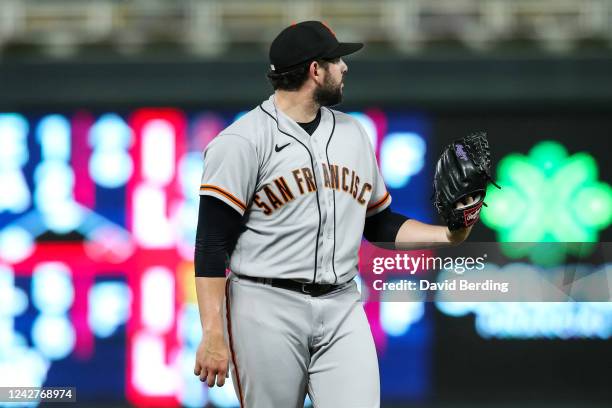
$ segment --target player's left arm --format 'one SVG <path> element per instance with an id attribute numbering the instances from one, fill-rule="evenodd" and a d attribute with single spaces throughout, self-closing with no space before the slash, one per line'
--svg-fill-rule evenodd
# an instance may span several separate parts
<path id="1" fill-rule="evenodd" d="M 409 218 L 401 214 L 393 212 L 389 206 L 382 211 L 376 214 L 366 218 L 364 230 L 364 237 L 370 242 L 377 246 L 389 249 L 399 249 L 404 250 L 433 248 L 452 245 L 461 243 L 468 237 L 472 227 L 451 231 L 445 226 L 434 225 L 421 222 L 417 220 Z M 474 200 L 469 196 L 467 201 L 461 205 L 468 205 Z"/>
<path id="2" fill-rule="evenodd" d="M 467 238 L 472 230 L 472 226 L 451 231 L 447 226 L 434 225 L 425 223 L 412 219 L 407 219 L 400 227 L 395 238 L 395 248 L 399 250 L 424 249 L 455 245 L 464 242 Z M 458 204 L 458 207 L 473 204 L 474 198 L 468 196 L 465 202 Z"/>
<path id="3" fill-rule="evenodd" d="M 454 245 L 463 242 L 469 236 L 472 227 L 464 228 L 451 231 L 447 226 L 434 225 L 421 222 L 391 211 L 391 197 L 386 187 L 378 166 L 374 152 L 370 144 L 366 143 L 369 148 L 370 162 L 373 182 L 371 195 L 367 206 L 364 236 L 369 242 L 381 247 L 404 250 L 419 249 L 424 249 Z M 458 202 L 456 207 L 467 206 L 474 202 L 474 198 L 469 196 L 462 202 Z M 365 137 L 365 130 L 358 124 L 359 129 Z"/>

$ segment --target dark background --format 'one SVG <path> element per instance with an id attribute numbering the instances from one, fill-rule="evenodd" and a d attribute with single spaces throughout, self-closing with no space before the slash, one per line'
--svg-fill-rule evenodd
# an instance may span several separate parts
<path id="1" fill-rule="evenodd" d="M 609 183 L 612 179 L 611 143 L 612 135 L 612 54 L 607 47 L 586 50 L 580 47 L 567 54 L 549 53 L 524 47 L 479 53 L 453 45 L 445 51 L 427 49 L 411 55 L 365 47 L 364 52 L 345 59 L 350 67 L 345 87 L 345 102 L 338 109 L 348 111 L 378 108 L 390 113 L 416 115 L 429 123 L 427 159 L 421 182 L 431 180 L 436 156 L 448 142 L 475 130 L 487 130 L 494 160 L 512 152 L 526 154 L 535 143 L 542 140 L 561 141 L 570 154 L 586 150 L 599 164 L 599 179 Z M 264 48 L 231 48 L 217 57 L 196 57 L 166 46 L 156 51 L 127 56 L 104 49 L 86 49 L 68 58 L 52 58 L 39 50 L 7 49 L 0 60 L 0 111 L 21 113 L 30 117 L 56 112 L 74 112 L 80 110 L 128 113 L 140 107 L 160 106 L 181 108 L 191 112 L 213 110 L 235 112 L 253 107 L 272 92 L 265 78 L 267 63 Z M 406 376 L 425 376 L 429 385 L 424 398 L 411 401 L 390 401 L 388 406 L 451 407 L 569 407 L 610 406 L 612 402 L 612 339 L 484 339 L 474 329 L 474 316 L 454 317 L 443 314 L 432 304 L 426 304 L 426 327 L 414 328 L 426 332 L 426 347 L 415 350 L 431 355 L 427 372 L 410 373 Z M 54 378 L 59 386 L 69 377 L 86 378 L 91 387 L 82 389 L 90 398 L 78 405 L 99 403 L 104 406 L 121 404 L 124 357 L 109 359 L 125 346 L 122 333 L 99 344 L 105 364 L 93 367 L 71 366 L 69 362 L 59 363 Z M 496 240 L 495 231 L 479 225 L 469 240 L 490 242 Z M 397 358 L 410 359 L 411 348 L 396 342 Z M 409 187 L 396 193 L 400 202 L 411 200 Z M 104 402 L 98 390 L 119 390 L 119 398 L 113 394 Z M 610 227 L 600 233 L 600 241 L 612 241 Z M 424 219 L 436 220 L 431 207 Z M 608 324 L 612 327 L 612 314 L 608 312 Z"/>

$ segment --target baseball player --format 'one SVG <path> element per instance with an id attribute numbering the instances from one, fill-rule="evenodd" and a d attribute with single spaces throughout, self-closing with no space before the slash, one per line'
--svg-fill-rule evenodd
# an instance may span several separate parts
<path id="1" fill-rule="evenodd" d="M 223 386 L 230 364 L 233 383 L 242 408 L 287 408 L 302 407 L 307 393 L 316 408 L 379 408 L 380 392 L 376 350 L 354 278 L 358 272 L 358 252 L 363 235 L 370 242 L 395 242 L 400 248 L 447 245 L 464 241 L 471 227 L 451 231 L 446 227 L 425 224 L 390 211 L 391 197 L 383 182 L 369 138 L 357 120 L 347 114 L 328 108 L 341 102 L 347 66 L 342 57 L 360 50 L 364 44 L 339 42 L 331 29 L 319 21 L 306 21 L 286 27 L 272 42 L 269 53 L 270 65 L 268 76 L 275 93 L 221 132 L 205 149 L 195 255 L 196 288 L 204 336 L 197 351 L 194 373 L 210 386 Z M 232 271 L 226 278 L 226 267 Z"/>

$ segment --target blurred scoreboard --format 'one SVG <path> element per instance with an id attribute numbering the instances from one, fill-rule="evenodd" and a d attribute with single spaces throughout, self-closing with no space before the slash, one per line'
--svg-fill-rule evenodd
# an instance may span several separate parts
<path id="1" fill-rule="evenodd" d="M 80 400 L 113 401 L 127 400 L 139 406 L 202 406 L 209 402 L 218 407 L 238 406 L 232 386 L 209 390 L 193 374 L 194 355 L 201 335 L 193 278 L 193 256 L 203 149 L 221 130 L 243 113 L 239 112 L 187 112 L 177 109 L 149 109 L 121 113 L 77 111 L 67 114 L 26 115 L 19 113 L 0 113 L 0 182 L 4 189 L 0 197 L 0 385 L 52 386 L 69 385 L 77 387 Z M 373 302 L 366 305 L 384 371 L 383 390 L 391 399 L 420 400 L 428 394 L 429 384 L 427 376 L 431 330 L 424 316 L 424 304 L 387 305 Z M 425 168 L 428 140 L 425 119 L 407 114 L 388 115 L 378 109 L 351 113 L 364 125 L 378 154 L 384 176 L 390 187 L 398 191 L 410 184 L 412 191 L 429 188 Z M 395 208 L 426 219 L 430 216 L 426 192 L 418 200 L 395 197 Z M 408 362 L 398 362 L 390 353 L 412 354 Z"/>
<path id="2" fill-rule="evenodd" d="M 233 111 L 188 111 L 171 108 L 147 108 L 121 112 L 0 113 L 0 357 L 0 385 L 41 386 L 76 386 L 80 401 L 115 402 L 126 400 L 138 406 L 200 406 L 238 407 L 232 386 L 208 390 L 193 374 L 194 354 L 201 337 L 193 274 L 193 256 L 203 149 L 221 130 L 245 112 Z M 493 381 L 488 374 L 500 363 L 526 360 L 545 368 L 556 350 L 571 354 L 579 346 L 585 361 L 610 361 L 609 339 L 612 335 L 612 308 L 609 303 L 573 304 L 434 304 L 419 302 L 388 302 L 372 299 L 365 307 L 379 355 L 383 401 L 416 402 L 448 395 L 459 399 L 471 381 Z M 588 240 L 610 240 L 611 201 L 607 139 L 598 134 L 610 129 L 612 122 L 607 116 L 589 117 L 490 114 L 476 115 L 440 113 L 428 115 L 407 111 L 372 108 L 351 112 L 368 133 L 393 200 L 393 210 L 427 222 L 435 222 L 431 201 L 433 164 L 443 145 L 474 130 L 488 129 L 495 162 L 508 158 L 527 167 L 540 140 L 551 140 L 558 168 L 578 157 L 587 165 L 581 191 L 587 191 L 590 219 L 574 213 Z M 513 232 L 505 211 L 519 207 L 524 200 L 496 199 L 491 195 L 489 202 L 497 217 L 483 216 L 483 225 L 473 231 L 474 241 L 502 241 Z M 529 389 L 532 378 L 520 368 L 506 369 L 506 383 L 487 384 L 490 392 L 504 392 L 526 378 L 524 388 Z M 590 355 L 582 344 L 572 345 L 575 340 L 597 339 L 607 346 L 607 354 L 589 342 Z M 545 186 L 552 155 L 538 157 Z M 563 342 L 563 346 L 533 348 L 533 340 Z M 551 196 L 530 197 L 532 204 L 547 208 Z M 584 375 L 585 368 L 571 360 L 566 371 Z M 559 372 L 531 371 L 555 381 Z M 483 369 L 468 376 L 463 375 L 477 361 Z M 526 176 L 502 192 L 525 186 Z M 530 349 L 519 346 L 512 341 L 529 339 Z M 562 324 L 550 325 L 552 315 Z"/>

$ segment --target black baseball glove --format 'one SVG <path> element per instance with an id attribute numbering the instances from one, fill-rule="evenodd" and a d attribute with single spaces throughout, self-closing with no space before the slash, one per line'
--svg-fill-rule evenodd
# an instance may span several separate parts
<path id="1" fill-rule="evenodd" d="M 496 187 L 501 188 L 491 180 L 490 171 L 491 160 L 488 141 L 485 132 L 478 132 L 455 141 L 446 147 L 437 162 L 434 178 L 434 203 L 437 210 L 451 231 L 471 226 L 479 219 L 479 214 L 484 201 L 487 184 L 490 180 Z M 473 197 L 471 203 L 469 197 Z M 470 202 L 466 205 L 461 204 Z"/>

